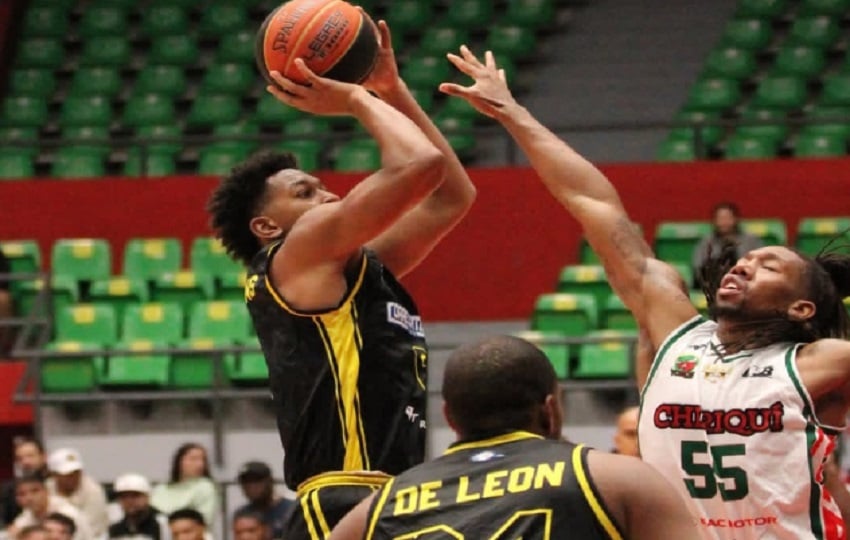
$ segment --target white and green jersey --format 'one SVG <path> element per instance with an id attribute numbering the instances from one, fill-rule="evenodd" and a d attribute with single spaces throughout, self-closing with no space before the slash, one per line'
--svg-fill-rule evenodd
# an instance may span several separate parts
<path id="1" fill-rule="evenodd" d="M 639 441 L 642 458 L 656 468 L 680 491 L 700 528 L 702 538 L 732 540 L 768 539 L 799 540 L 844 538 L 844 524 L 834 500 L 822 487 L 824 459 L 833 451 L 838 430 L 818 423 L 809 394 L 800 381 L 795 359 L 798 344 L 784 343 L 722 356 L 716 334 L 716 323 L 697 316 L 674 331 L 660 347 L 641 395 Z"/>

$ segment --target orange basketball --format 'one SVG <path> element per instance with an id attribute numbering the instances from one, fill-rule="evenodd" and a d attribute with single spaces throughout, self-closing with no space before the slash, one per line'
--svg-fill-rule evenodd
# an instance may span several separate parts
<path id="1" fill-rule="evenodd" d="M 288 79 L 304 84 L 304 78 L 293 62 L 300 57 L 318 75 L 346 82 L 359 83 L 369 75 L 376 61 L 378 49 L 378 39 L 375 26 L 369 17 L 364 15 L 354 6 L 342 0 L 292 0 L 283 4 L 269 14 L 259 29 L 256 45 L 256 59 L 261 72 L 268 81 L 270 71 L 277 70 Z"/>

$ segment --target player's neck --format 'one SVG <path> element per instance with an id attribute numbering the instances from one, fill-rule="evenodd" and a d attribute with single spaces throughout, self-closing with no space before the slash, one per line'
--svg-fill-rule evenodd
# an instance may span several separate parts
<path id="1" fill-rule="evenodd" d="M 752 324 L 741 323 L 737 321 L 722 318 L 717 320 L 716 336 L 722 347 L 724 354 L 735 354 L 745 348 L 747 344 L 752 342 L 755 334 Z"/>

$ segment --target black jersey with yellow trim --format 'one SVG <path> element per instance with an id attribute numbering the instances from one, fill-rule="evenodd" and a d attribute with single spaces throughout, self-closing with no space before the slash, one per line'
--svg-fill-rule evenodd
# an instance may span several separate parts
<path id="1" fill-rule="evenodd" d="M 587 447 L 561 441 L 548 440 L 527 432 L 518 431 L 482 440 L 455 444 L 439 459 L 419 465 L 389 481 L 375 499 L 370 509 L 365 539 L 401 540 L 425 537 L 456 539 L 551 540 L 580 538 L 584 540 L 621 539 L 622 533 L 610 515 L 587 470 Z"/>
<path id="2" fill-rule="evenodd" d="M 270 385 L 276 409 L 278 426 L 285 453 L 284 471 L 286 483 L 293 489 L 308 478 L 330 471 L 376 470 L 397 474 L 423 461 L 425 445 L 425 416 L 427 347 L 418 310 L 411 297 L 373 252 L 364 249 L 361 256 L 345 272 L 348 290 L 338 307 L 322 312 L 300 312 L 292 308 L 272 284 L 267 270 L 281 243 L 265 247 L 254 259 L 247 275 L 245 297 L 269 370 Z"/>

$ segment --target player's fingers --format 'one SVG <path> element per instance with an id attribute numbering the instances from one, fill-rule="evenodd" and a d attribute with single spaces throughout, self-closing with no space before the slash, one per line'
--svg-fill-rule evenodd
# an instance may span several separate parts
<path id="1" fill-rule="evenodd" d="M 268 85 L 266 88 L 267 91 L 280 101 L 288 105 L 293 105 L 293 101 L 294 102 L 300 98 L 273 85 Z"/>
<path id="2" fill-rule="evenodd" d="M 504 69 L 499 69 L 498 71 L 499 79 L 503 82 L 507 83 L 506 78 L 506 74 Z"/>
<path id="3" fill-rule="evenodd" d="M 310 86 L 315 86 L 319 85 L 323 83 L 324 79 L 312 71 L 307 65 L 305 61 L 301 58 L 296 58 L 294 62 L 295 66 L 301 73 L 305 78 Z"/>
<path id="4" fill-rule="evenodd" d="M 477 74 L 477 69 L 468 62 L 462 58 L 452 53 L 448 53 L 447 56 L 448 60 L 459 70 L 469 76 L 475 78 Z"/>
<path id="5" fill-rule="evenodd" d="M 271 78 L 276 82 L 278 86 L 275 90 L 282 90 L 296 96 L 301 96 L 301 92 L 304 87 L 284 77 L 277 71 L 272 71 L 270 74 Z M 277 93 L 273 95 L 277 97 Z"/>
<path id="6" fill-rule="evenodd" d="M 449 95 L 461 97 L 471 97 L 473 94 L 470 88 L 462 86 L 457 84 L 451 83 L 441 83 L 438 88 L 441 92 Z"/>
<path id="7" fill-rule="evenodd" d="M 488 49 L 485 53 L 485 66 L 489 69 L 496 70 L 497 68 L 495 58 L 493 53 Z"/>
<path id="8" fill-rule="evenodd" d="M 460 50 L 462 57 L 468 62 L 472 65 L 476 67 L 484 67 L 478 59 L 471 51 L 466 45 L 461 45 Z"/>
<path id="9" fill-rule="evenodd" d="M 382 19 L 378 21 L 377 25 L 379 30 L 380 40 L 381 47 L 386 50 L 392 50 L 392 38 L 390 29 L 386 21 Z"/>

